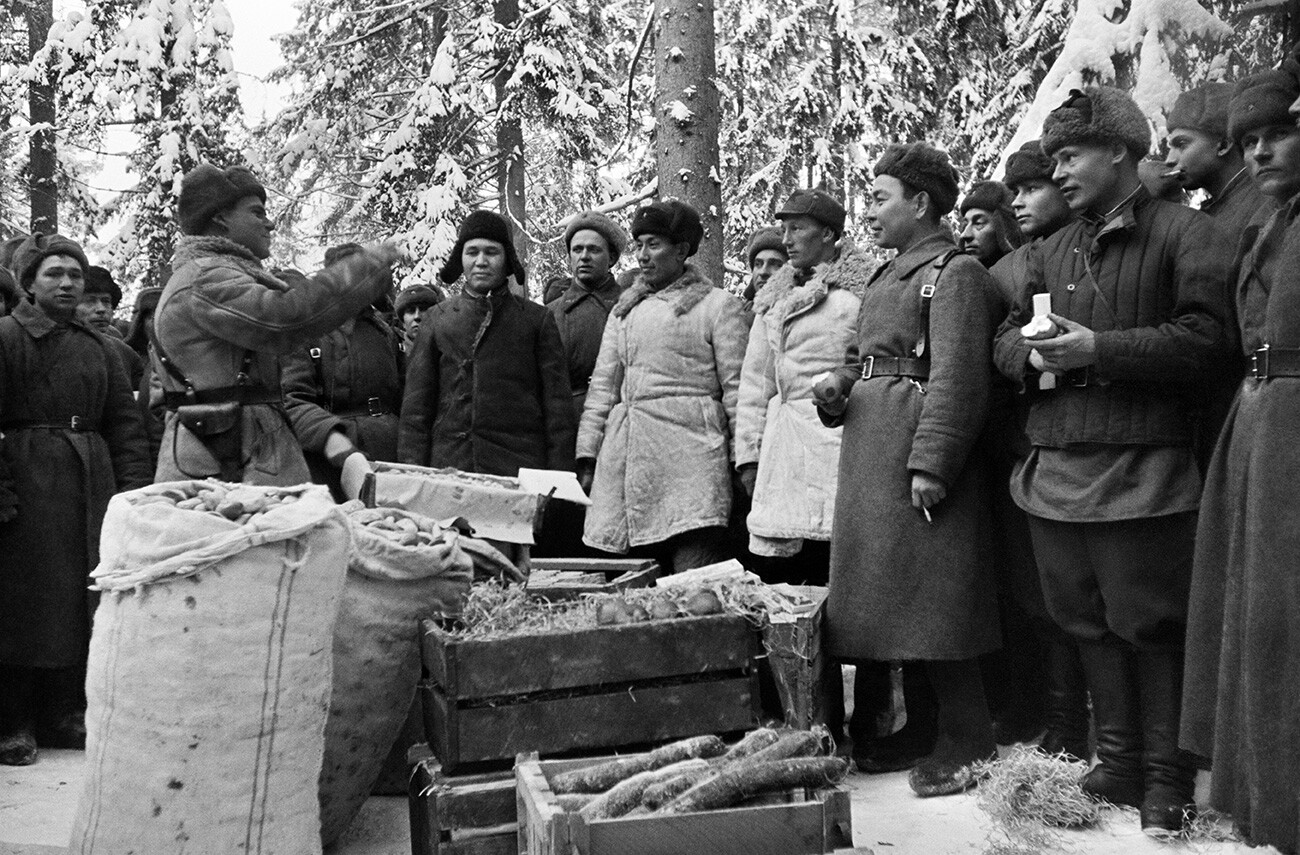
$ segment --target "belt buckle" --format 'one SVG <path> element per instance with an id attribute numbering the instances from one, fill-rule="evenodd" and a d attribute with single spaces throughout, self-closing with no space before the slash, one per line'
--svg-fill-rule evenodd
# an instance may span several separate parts
<path id="1" fill-rule="evenodd" d="M 71 430 L 77 432 L 83 431 L 84 430 L 82 418 L 78 415 L 74 415 L 70 417 L 69 424 Z"/>
<path id="2" fill-rule="evenodd" d="M 1089 384 L 1089 376 L 1090 370 L 1088 366 L 1080 368 L 1072 372 L 1075 376 L 1068 378 L 1069 386 L 1076 388 L 1086 388 Z"/>
<path id="3" fill-rule="evenodd" d="M 1251 363 L 1250 370 L 1252 378 L 1258 381 L 1269 378 L 1269 345 L 1265 345 L 1251 353 Z"/>
<path id="4" fill-rule="evenodd" d="M 366 401 L 370 417 L 378 417 L 386 414 L 383 407 L 382 402 L 378 397 L 371 397 Z"/>
<path id="5" fill-rule="evenodd" d="M 874 371 L 874 365 L 875 359 L 874 355 L 866 357 L 863 362 L 861 372 L 861 380 L 868 380 L 872 378 Z"/>

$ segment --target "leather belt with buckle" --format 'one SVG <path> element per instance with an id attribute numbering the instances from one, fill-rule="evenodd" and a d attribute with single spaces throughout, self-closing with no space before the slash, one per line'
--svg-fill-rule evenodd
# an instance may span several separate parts
<path id="1" fill-rule="evenodd" d="M 905 377 L 923 380 L 928 378 L 929 360 L 923 359 L 888 356 L 867 356 L 861 364 L 859 375 L 861 380 L 868 380 L 879 377 Z"/>
<path id="2" fill-rule="evenodd" d="M 82 415 L 72 415 L 64 421 L 55 422 L 51 421 L 23 420 L 17 420 L 0 423 L 0 430 L 31 429 L 56 430 L 68 430 L 76 432 L 92 432 L 98 430 L 98 423 Z"/>
<path id="3" fill-rule="evenodd" d="M 1262 380 L 1272 378 L 1300 378 L 1300 348 L 1280 348 L 1266 345 L 1250 353 L 1248 375 L 1255 380 Z"/>

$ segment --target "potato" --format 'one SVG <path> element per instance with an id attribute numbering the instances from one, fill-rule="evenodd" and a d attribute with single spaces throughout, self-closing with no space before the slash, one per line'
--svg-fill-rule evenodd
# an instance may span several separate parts
<path id="1" fill-rule="evenodd" d="M 657 598 L 651 602 L 648 609 L 649 617 L 654 620 L 675 618 L 678 614 L 678 609 L 668 598 Z"/>
<path id="2" fill-rule="evenodd" d="M 242 502 L 226 500 L 216 507 L 216 513 L 230 520 L 236 520 L 244 514 L 244 507 Z"/>
<path id="3" fill-rule="evenodd" d="M 621 599 L 602 600 L 597 609 L 597 625 L 609 625 L 627 622 L 627 603 Z"/>
<path id="4" fill-rule="evenodd" d="M 687 599 L 684 609 L 687 614 L 698 616 L 723 613 L 723 606 L 718 597 L 710 590 L 704 589 L 697 592 Z"/>

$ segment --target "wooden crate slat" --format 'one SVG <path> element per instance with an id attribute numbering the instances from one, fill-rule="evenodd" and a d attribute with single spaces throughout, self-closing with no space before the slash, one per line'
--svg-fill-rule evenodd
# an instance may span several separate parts
<path id="1" fill-rule="evenodd" d="M 495 836 L 462 840 L 444 841 L 433 850 L 433 855 L 516 855 L 517 849 L 517 833 L 513 831 Z"/>
<path id="2" fill-rule="evenodd" d="M 517 834 L 515 782 L 512 771 L 456 776 L 446 775 L 436 759 L 424 759 L 414 765 L 410 779 L 409 806 L 413 855 L 503 855 L 515 853 Z"/>
<path id="3" fill-rule="evenodd" d="M 757 645 L 756 632 L 745 618 L 734 615 L 715 615 L 594 628 L 572 632 L 477 641 L 457 640 L 426 620 L 422 637 L 426 667 L 430 678 L 456 700 L 487 698 L 610 683 L 618 683 L 749 667 Z"/>
<path id="4" fill-rule="evenodd" d="M 514 780 L 510 776 L 488 783 L 477 783 L 446 785 L 439 794 L 436 813 L 437 827 L 441 829 L 455 830 L 469 828 L 480 829 L 507 824 L 513 826 L 516 821 L 516 797 Z"/>

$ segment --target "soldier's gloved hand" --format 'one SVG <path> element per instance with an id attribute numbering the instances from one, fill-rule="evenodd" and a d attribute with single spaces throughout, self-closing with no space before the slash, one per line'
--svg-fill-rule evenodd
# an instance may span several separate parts
<path id="1" fill-rule="evenodd" d="M 578 477 L 579 483 L 584 492 L 590 497 L 591 490 L 594 480 L 594 474 L 596 466 L 596 460 L 591 458 L 579 458 L 575 464 L 575 471 Z"/>
<path id="2" fill-rule="evenodd" d="M 746 495 L 752 498 L 755 492 L 758 467 L 756 463 L 747 463 L 737 467 L 737 477 L 741 487 L 744 491 Z"/>
<path id="3" fill-rule="evenodd" d="M 848 396 L 840 377 L 835 372 L 823 372 L 814 379 L 812 390 L 814 398 L 818 407 L 831 416 L 839 416 L 843 414 L 847 407 Z"/>

